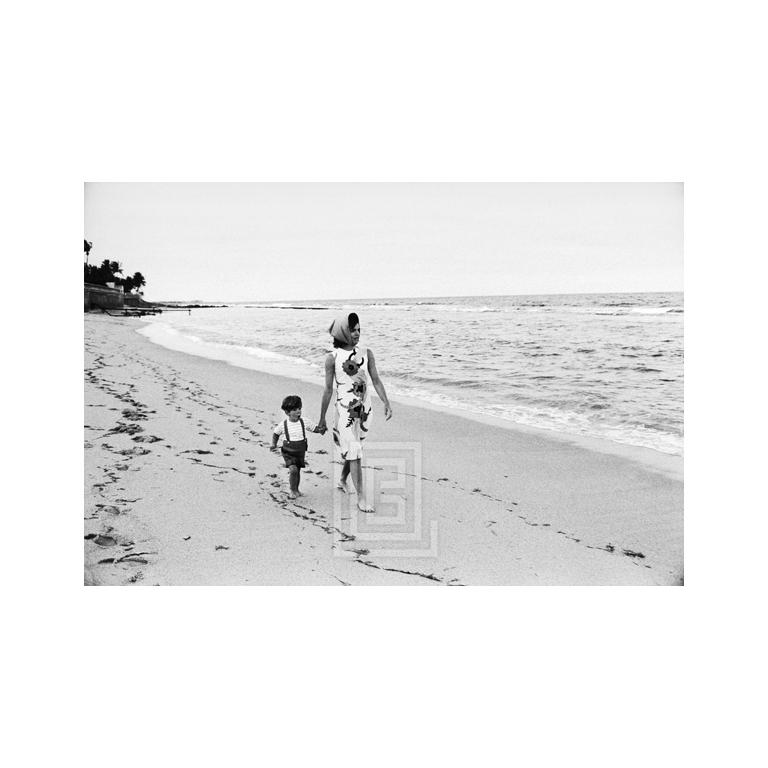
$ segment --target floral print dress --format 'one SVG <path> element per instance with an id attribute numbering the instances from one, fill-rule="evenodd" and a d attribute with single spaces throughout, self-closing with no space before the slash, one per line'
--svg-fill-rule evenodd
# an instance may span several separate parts
<path id="1" fill-rule="evenodd" d="M 333 429 L 333 438 L 343 460 L 362 459 L 362 443 L 366 436 L 370 423 L 372 404 L 367 370 L 368 362 L 368 348 L 356 348 L 351 351 L 335 347 L 332 352 L 334 359 L 336 390 L 336 423 Z"/>

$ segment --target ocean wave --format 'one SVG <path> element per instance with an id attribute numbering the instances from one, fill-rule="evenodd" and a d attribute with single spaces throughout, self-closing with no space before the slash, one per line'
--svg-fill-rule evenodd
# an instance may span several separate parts
<path id="1" fill-rule="evenodd" d="M 317 365 L 300 357 L 289 356 L 265 348 L 204 339 L 169 326 L 161 322 L 157 322 L 138 329 L 138 333 L 145 336 L 158 345 L 209 359 L 224 361 L 236 366 L 255 369 L 260 371 L 304 379 L 311 374 L 313 382 L 317 380 Z"/>
<path id="2" fill-rule="evenodd" d="M 331 308 L 328 306 L 293 305 L 287 304 L 255 304 L 253 305 L 247 305 L 246 308 L 253 309 L 260 309 L 305 310 L 327 310 Z"/>
<path id="3" fill-rule="evenodd" d="M 677 307 L 640 307 L 625 303 L 611 304 L 591 306 L 575 305 L 562 305 L 520 306 L 511 308 L 515 311 L 534 313 L 540 312 L 585 315 L 614 316 L 620 316 L 632 314 L 652 315 L 675 314 L 683 314 L 685 309 Z"/>
<path id="4" fill-rule="evenodd" d="M 494 417 L 517 424 L 556 432 L 600 439 L 618 443 L 646 448 L 673 455 L 681 455 L 683 450 L 682 436 L 630 422 L 609 424 L 591 420 L 586 413 L 543 407 L 532 407 L 518 404 L 499 406 L 490 406 L 475 402 L 470 404 L 448 395 L 415 387 L 401 387 L 394 387 L 394 392 L 439 407 L 461 412 Z"/>
<path id="5" fill-rule="evenodd" d="M 408 311 L 426 309 L 433 311 L 448 312 L 490 312 L 497 313 L 506 312 L 505 308 L 486 305 L 478 306 L 468 306 L 452 304 L 447 304 L 440 302 L 426 302 L 406 303 L 384 302 L 362 302 L 354 307 L 361 308 L 383 310 L 404 310 Z M 354 308 L 353 305 L 344 305 L 343 308 Z"/>
<path id="6" fill-rule="evenodd" d="M 354 304 L 330 305 L 323 308 L 335 310 L 360 311 L 368 309 L 386 311 L 412 311 L 416 310 L 427 311 L 469 313 L 506 313 L 506 308 L 487 305 L 473 307 L 469 306 L 455 305 L 436 302 L 400 303 L 390 302 L 372 302 L 362 301 Z"/>
<path id="7" fill-rule="evenodd" d="M 683 313 L 684 309 L 680 308 L 658 307 L 635 307 L 629 311 L 633 314 L 641 314 L 652 315 L 674 313 Z"/>
<path id="8" fill-rule="evenodd" d="M 428 376 L 411 373 L 406 373 L 390 372 L 391 377 L 405 383 L 411 383 L 442 386 L 449 387 L 456 387 L 462 389 L 470 388 L 479 389 L 486 386 L 485 381 L 474 379 L 460 378 L 453 376 Z"/>
<path id="9" fill-rule="evenodd" d="M 502 313 L 507 311 L 503 308 L 487 306 L 472 307 L 441 304 L 424 305 L 431 311 L 461 313 Z M 407 307 L 410 309 L 422 309 L 422 305 L 413 305 Z M 391 308 L 401 308 L 402 305 L 399 305 Z"/>
<path id="10" fill-rule="evenodd" d="M 432 299 L 308 302 L 302 306 L 286 302 L 255 302 L 214 312 L 170 313 L 151 321 L 163 329 L 143 333 L 167 347 L 243 367 L 322 384 L 322 362 L 328 350 L 327 322 L 312 312 L 277 311 L 308 308 L 360 312 L 365 326 L 365 341 L 373 346 L 386 387 L 428 403 L 497 417 L 522 424 L 650 447 L 672 453 L 681 453 L 682 437 L 675 432 L 682 425 L 682 296 L 644 297 L 645 307 L 619 295 L 579 306 L 571 297 L 562 304 L 533 301 L 526 305 L 515 304 L 515 297 L 486 297 L 469 306 L 469 300 Z M 630 310 L 650 310 L 633 314 Z"/>
<path id="11" fill-rule="evenodd" d="M 454 304 L 437 301 L 400 302 L 394 301 L 362 301 L 354 303 L 339 303 L 295 304 L 283 302 L 255 303 L 241 306 L 253 309 L 271 309 L 317 311 L 363 311 L 368 310 L 394 312 L 401 311 L 439 312 L 481 314 L 526 313 L 558 313 L 584 315 L 617 316 L 630 314 L 649 315 L 684 314 L 684 308 L 677 306 L 638 306 L 631 302 L 612 302 L 590 305 L 578 304 L 538 303 L 528 303 L 497 306 L 486 303 L 476 305 Z"/>

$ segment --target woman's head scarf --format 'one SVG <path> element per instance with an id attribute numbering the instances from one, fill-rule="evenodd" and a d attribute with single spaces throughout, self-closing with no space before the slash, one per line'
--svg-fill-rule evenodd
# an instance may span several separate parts
<path id="1" fill-rule="evenodd" d="M 350 314 L 337 317 L 328 329 L 329 334 L 340 343 L 349 346 L 353 346 L 350 325 L 350 319 L 354 319 L 354 326 L 360 321 L 355 313 Z"/>

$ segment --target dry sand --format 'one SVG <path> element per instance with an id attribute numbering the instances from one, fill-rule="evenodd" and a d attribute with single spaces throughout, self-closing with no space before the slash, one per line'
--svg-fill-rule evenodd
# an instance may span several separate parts
<path id="1" fill-rule="evenodd" d="M 318 418 L 321 388 L 158 347 L 136 332 L 142 320 L 85 315 L 85 583 L 97 585 L 507 585 L 671 585 L 683 583 L 683 485 L 681 480 L 630 458 L 541 435 L 497 426 L 394 402 L 395 418 L 385 423 L 381 404 L 376 398 L 366 473 L 376 492 L 376 515 L 361 515 L 354 508 L 355 497 L 335 492 L 331 434 L 310 436 L 309 468 L 302 472 L 302 499 L 288 501 L 281 457 L 268 451 L 271 429 L 280 417 L 279 404 L 286 394 L 298 394 L 304 399 L 304 416 Z M 401 460 L 399 474 L 386 462 L 389 456 Z"/>

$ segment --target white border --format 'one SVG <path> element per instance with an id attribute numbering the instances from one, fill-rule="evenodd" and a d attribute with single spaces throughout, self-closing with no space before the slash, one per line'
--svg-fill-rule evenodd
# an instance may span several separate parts
<path id="1" fill-rule="evenodd" d="M 638 5 L 602 2 L 476 3 L 219 3 L 215 7 L 161 2 L 114 6 L 83 2 L 13 6 L 4 25 L 8 81 L 4 210 L 11 230 L 7 238 L 5 439 L 9 484 L 4 513 L 8 723 L 7 751 L 13 764 L 108 759 L 110 765 L 369 764 L 493 764 L 510 758 L 523 765 L 703 764 L 706 759 L 747 765 L 762 751 L 752 684 L 759 683 L 765 637 L 761 624 L 765 506 L 754 482 L 762 476 L 762 377 L 752 361 L 764 357 L 764 180 L 762 99 L 765 50 L 756 4 L 737 2 L 727 7 L 668 1 Z M 84 590 L 81 585 L 81 327 L 77 270 L 84 180 L 686 180 L 686 313 L 686 587 L 682 589 L 589 589 L 365 590 L 267 589 Z"/>

